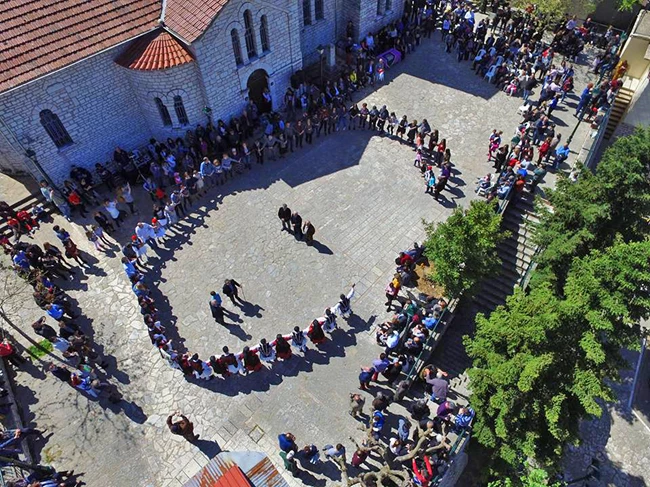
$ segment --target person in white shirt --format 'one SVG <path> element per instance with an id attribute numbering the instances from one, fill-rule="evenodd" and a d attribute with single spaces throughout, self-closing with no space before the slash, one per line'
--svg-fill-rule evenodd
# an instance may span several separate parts
<path id="1" fill-rule="evenodd" d="M 156 238 L 156 234 L 154 229 L 152 225 L 140 222 L 135 226 L 135 233 L 138 238 L 145 244 L 150 244 L 153 248 L 157 247 Z"/>
<path id="2" fill-rule="evenodd" d="M 333 307 L 333 312 L 347 319 L 351 316 L 352 312 L 350 304 L 351 299 L 354 297 L 355 291 L 355 284 L 352 284 L 351 288 L 347 295 L 341 293 L 339 302 Z"/>
<path id="3" fill-rule="evenodd" d="M 106 199 L 104 202 L 104 207 L 118 227 L 119 227 L 123 219 L 122 215 L 122 211 L 118 208 L 118 204 L 117 200 L 112 200 Z"/>
<path id="4" fill-rule="evenodd" d="M 134 206 L 134 200 L 131 189 L 130 185 L 127 181 L 126 183 L 118 188 L 118 194 L 128 206 L 132 214 L 138 213 Z"/>
<path id="5" fill-rule="evenodd" d="M 386 345 L 385 352 L 388 356 L 392 351 L 396 351 L 400 339 L 400 335 L 397 330 L 393 330 L 386 338 Z"/>
<path id="6" fill-rule="evenodd" d="M 373 52 L 375 47 L 373 34 L 369 32 L 365 39 L 366 43 L 368 47 L 369 51 Z"/>

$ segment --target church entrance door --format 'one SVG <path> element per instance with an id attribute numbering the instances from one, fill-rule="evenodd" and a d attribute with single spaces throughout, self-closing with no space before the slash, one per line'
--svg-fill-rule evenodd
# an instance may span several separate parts
<path id="1" fill-rule="evenodd" d="M 257 106 L 260 113 L 266 113 L 272 111 L 272 102 L 270 93 L 268 90 L 268 75 L 266 71 L 262 69 L 258 69 L 251 74 L 248 80 L 247 85 L 249 97 Z"/>

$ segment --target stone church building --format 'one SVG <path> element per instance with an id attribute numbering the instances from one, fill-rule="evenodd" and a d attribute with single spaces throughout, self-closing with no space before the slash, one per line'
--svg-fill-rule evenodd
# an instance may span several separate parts
<path id="1" fill-rule="evenodd" d="M 277 110 L 293 74 L 308 64 L 319 61 L 318 46 L 330 48 L 345 35 L 347 22 L 352 21 L 358 38 L 397 19 L 401 14 L 404 0 L 7 0 L 0 2 L 0 151 L 0 171 L 11 173 L 27 173 L 41 180 L 45 171 L 56 183 L 67 178 L 72 164 L 92 169 L 95 163 L 109 161 L 117 145 L 128 150 L 143 146 L 151 136 L 160 139 L 184 135 L 187 129 L 207 122 L 207 109 L 215 120 L 241 113 L 248 97 L 256 101 L 267 87 Z"/>

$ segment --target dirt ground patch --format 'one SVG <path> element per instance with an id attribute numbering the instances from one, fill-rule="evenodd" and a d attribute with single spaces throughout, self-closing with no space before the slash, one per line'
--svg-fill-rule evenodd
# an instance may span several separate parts
<path id="1" fill-rule="evenodd" d="M 436 284 L 429 280 L 426 276 L 430 274 L 433 270 L 432 266 L 425 263 L 421 263 L 416 266 L 415 270 L 417 277 L 417 289 L 422 293 L 437 297 L 441 297 L 445 296 L 445 291 L 443 287 Z"/>

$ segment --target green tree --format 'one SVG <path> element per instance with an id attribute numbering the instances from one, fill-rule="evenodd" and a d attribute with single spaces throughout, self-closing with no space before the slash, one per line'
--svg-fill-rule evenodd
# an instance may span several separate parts
<path id="1" fill-rule="evenodd" d="M 515 480 L 509 478 L 488 483 L 488 487 L 560 487 L 560 484 L 556 482 L 549 482 L 548 473 L 541 469 L 532 469 L 531 471 L 522 477 Z"/>
<path id="2" fill-rule="evenodd" d="M 596 175 L 584 169 L 576 183 L 566 178 L 559 179 L 555 190 L 549 190 L 548 198 L 552 206 L 538 205 L 541 220 L 536 226 L 536 242 L 545 249 L 537 258 L 542 281 L 553 280 L 559 293 L 566 279 L 567 272 L 573 259 L 587 255 L 593 249 L 603 249 L 609 247 L 619 235 L 625 241 L 642 240 L 649 230 L 646 218 L 650 213 L 650 180 L 648 176 L 650 165 L 650 128 L 640 128 L 631 136 L 619 138 L 604 154 L 598 166 Z"/>
<path id="3" fill-rule="evenodd" d="M 618 6 L 619 10 L 624 11 L 630 11 L 634 9 L 634 7 L 635 7 L 642 4 L 641 0 L 619 0 L 619 4 Z"/>
<path id="4" fill-rule="evenodd" d="M 619 368 L 625 364 L 619 350 L 636 346 L 639 335 L 638 320 L 647 316 L 650 311 L 650 241 L 626 243 L 618 239 L 610 249 L 595 251 L 571 264 L 562 296 L 558 296 L 551 282 L 541 283 L 526 294 L 519 288 L 508 300 L 505 307 L 500 307 L 488 317 L 478 315 L 475 337 L 465 339 L 468 354 L 473 360 L 473 366 L 469 371 L 473 393 L 471 401 L 477 413 L 473 436 L 485 446 L 492 448 L 501 463 L 495 461 L 492 468 L 509 474 L 528 458 L 534 458 L 544 466 L 552 468 L 558 464 L 564 445 L 578 440 L 578 428 L 581 418 L 600 415 L 602 411 L 599 401 L 612 401 L 613 393 L 605 380 L 617 380 Z"/>
<path id="5" fill-rule="evenodd" d="M 493 274 L 500 264 L 496 249 L 498 245 L 508 234 L 500 229 L 501 216 L 495 213 L 495 206 L 484 201 L 472 201 L 468 209 L 457 208 L 446 221 L 438 224 L 424 222 L 427 235 L 425 243 L 425 254 L 433 265 L 433 271 L 429 277 L 437 284 L 443 286 L 448 296 L 455 296 L 474 287 L 479 281 Z"/>
<path id="6" fill-rule="evenodd" d="M 536 12 L 545 20 L 547 24 L 553 24 L 560 20 L 565 14 L 576 15 L 580 18 L 585 18 L 588 13 L 593 11 L 599 0 L 544 0 L 539 2 L 532 2 L 529 0 L 512 0 L 512 6 L 521 9 L 525 9 L 532 3 L 536 4 Z"/>

